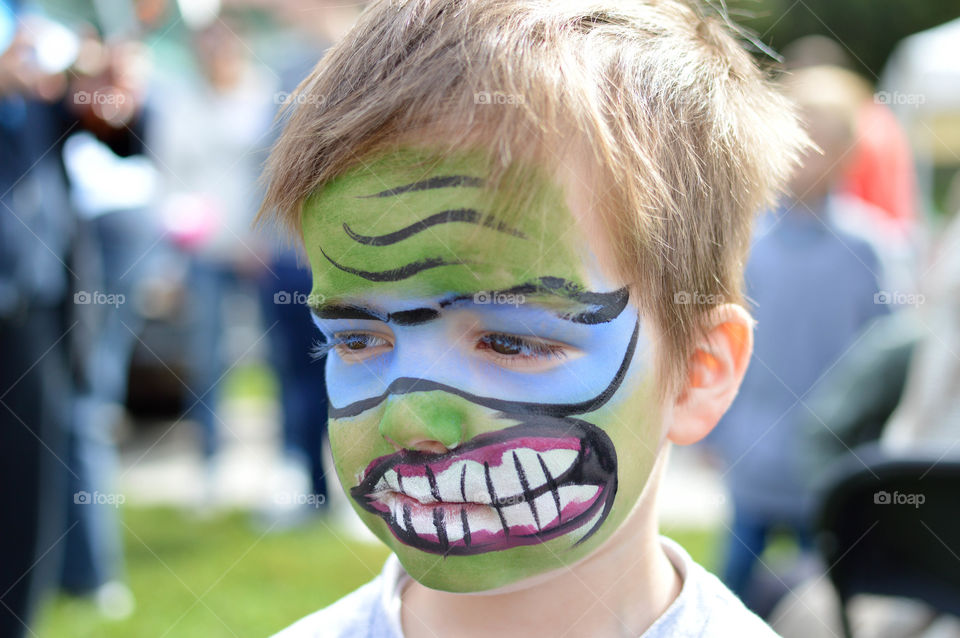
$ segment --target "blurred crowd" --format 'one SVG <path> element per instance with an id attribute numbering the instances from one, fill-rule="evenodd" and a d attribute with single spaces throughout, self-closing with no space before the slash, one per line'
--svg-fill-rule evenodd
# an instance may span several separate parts
<path id="1" fill-rule="evenodd" d="M 357 17 L 359 4 L 292 0 L 248 0 L 224 9 L 218 3 L 154 0 L 77 3 L 62 14 L 17 0 L 0 0 L 0 479 L 6 488 L 4 542 L 0 548 L 0 636 L 21 635 L 40 593 L 57 589 L 94 597 L 106 615 L 128 615 L 136 603 L 124 583 L 123 549 L 116 507 L 116 431 L 129 402 L 131 360 L 144 351 L 182 384 L 176 418 L 195 425 L 198 448 L 211 467 L 229 427 L 217 413 L 237 298 L 255 300 L 269 362 L 278 380 L 285 458 L 309 476 L 313 495 L 327 494 L 320 453 L 325 406 L 323 369 L 308 356 L 315 335 L 304 307 L 310 274 L 279 238 L 250 228 L 260 202 L 258 171 L 277 132 L 276 112 L 321 54 Z M 722 575 L 732 589 L 787 636 L 819 636 L 798 610 L 820 610 L 816 603 L 782 605 L 806 582 L 826 584 L 815 556 L 815 511 L 829 467 L 874 442 L 890 455 L 922 453 L 950 459 L 960 457 L 960 182 L 956 176 L 936 199 L 930 176 L 949 154 L 933 153 L 915 137 L 923 122 L 908 98 L 928 92 L 900 93 L 919 76 L 912 44 L 904 46 L 881 78 L 859 76 L 842 45 L 819 36 L 797 41 L 785 50 L 785 88 L 796 101 L 818 151 L 811 149 L 777 209 L 761 214 L 746 274 L 750 309 L 757 321 L 755 353 L 740 395 L 702 449 L 723 475 L 734 505 Z M 799 547 L 796 563 L 774 575 L 758 568 L 771 540 L 784 531 Z M 917 627 L 938 623 L 937 613 L 915 612 Z"/>
<path id="2" fill-rule="evenodd" d="M 746 269 L 746 293 L 756 325 L 754 353 L 738 397 L 702 446 L 725 478 L 734 514 L 728 528 L 722 576 L 730 588 L 786 638 L 841 635 L 836 592 L 830 592 L 829 571 L 817 551 L 817 539 L 832 522 L 823 520 L 821 505 L 839 485 L 836 467 L 872 470 L 866 459 L 920 459 L 929 472 L 960 459 L 960 260 L 960 171 L 950 179 L 938 212 L 934 212 L 930 194 L 919 190 L 917 176 L 929 175 L 932 159 L 912 136 L 923 127 L 915 106 L 947 110 L 960 107 L 960 93 L 946 104 L 928 104 L 926 93 L 903 93 L 908 78 L 932 73 L 926 68 L 895 69 L 878 79 L 860 76 L 843 45 L 822 36 L 807 36 L 785 48 L 783 82 L 817 148 L 807 152 L 776 209 L 760 215 Z M 858 636 L 960 636 L 960 622 L 913 601 L 874 597 L 858 607 L 850 620 Z M 767 550 L 773 539 L 789 537 L 798 549 L 795 559 L 772 568 Z M 953 88 L 960 92 L 960 64 L 953 62 Z M 902 65 L 905 50 L 916 43 L 909 41 L 893 56 Z M 905 104 L 911 111 L 909 118 L 897 116 Z M 928 539 L 900 539 L 921 545 Z M 923 54 L 912 62 L 931 63 Z"/>
<path id="3" fill-rule="evenodd" d="M 308 272 L 278 236 L 250 228 L 260 201 L 258 173 L 276 133 L 274 114 L 332 41 L 354 20 L 360 6 L 290 0 L 221 8 L 218 3 L 170 2 L 163 0 L 75 3 L 64 6 L 0 0 L 0 393 L 0 472 L 7 491 L 0 562 L 0 636 L 24 633 L 39 594 L 56 589 L 93 598 L 106 616 L 124 617 L 136 604 L 125 583 L 122 537 L 116 505 L 123 497 L 117 485 L 116 431 L 128 405 L 131 363 L 138 351 L 175 384 L 177 421 L 195 425 L 197 445 L 212 472 L 223 439 L 231 431 L 218 412 L 222 382 L 235 358 L 228 357 L 237 297 L 256 301 L 266 355 L 278 379 L 285 460 L 307 476 L 320 503 L 327 494 L 319 446 L 326 414 L 323 368 L 309 357 L 315 335 L 304 305 L 311 284 Z"/>

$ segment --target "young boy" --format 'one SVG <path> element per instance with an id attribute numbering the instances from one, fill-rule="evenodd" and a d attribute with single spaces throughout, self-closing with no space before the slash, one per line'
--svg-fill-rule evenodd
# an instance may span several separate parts
<path id="1" fill-rule="evenodd" d="M 265 208 L 302 240 L 314 274 L 311 310 L 325 340 L 330 442 L 339 478 L 363 522 L 394 551 L 376 580 L 282 632 L 279 636 L 406 636 L 773 636 L 771 631 L 678 546 L 657 534 L 656 494 L 670 442 L 687 445 L 705 436 L 733 400 L 751 353 L 751 319 L 738 301 L 752 213 L 766 204 L 789 171 L 804 140 L 791 110 L 721 24 L 679 1 L 389 0 L 371 4 L 350 34 L 331 50 L 293 97 L 287 125 L 270 158 Z"/>

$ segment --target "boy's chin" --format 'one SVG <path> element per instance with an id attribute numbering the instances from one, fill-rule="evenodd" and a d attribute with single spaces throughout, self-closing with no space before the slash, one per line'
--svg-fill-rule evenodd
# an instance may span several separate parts
<path id="1" fill-rule="evenodd" d="M 568 568 L 586 557 L 599 547 L 610 534 L 603 526 L 578 545 L 576 535 L 572 534 L 540 543 L 469 555 L 438 555 L 403 544 L 387 530 L 374 531 L 394 551 L 407 573 L 426 588 L 455 593 L 504 593 L 529 587 L 552 577 L 557 570 Z"/>

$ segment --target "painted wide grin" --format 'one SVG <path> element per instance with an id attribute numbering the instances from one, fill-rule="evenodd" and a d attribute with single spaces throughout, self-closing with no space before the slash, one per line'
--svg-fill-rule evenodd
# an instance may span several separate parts
<path id="1" fill-rule="evenodd" d="M 561 421 L 548 429 L 564 432 L 565 436 L 545 436 L 544 428 L 521 425 L 479 436 L 456 450 L 441 455 L 405 450 L 376 459 L 367 467 L 360 484 L 350 492 L 364 508 L 384 518 L 394 535 L 404 543 L 435 554 L 475 554 L 546 541 L 592 523 L 585 533 L 589 533 L 608 511 L 616 488 L 615 464 L 603 458 L 607 450 L 605 434 L 577 432 L 590 424 L 570 419 L 574 423 L 572 436 L 570 421 Z"/>

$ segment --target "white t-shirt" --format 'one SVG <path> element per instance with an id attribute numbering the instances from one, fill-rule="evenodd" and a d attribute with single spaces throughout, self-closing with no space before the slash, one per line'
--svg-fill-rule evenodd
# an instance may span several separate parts
<path id="1" fill-rule="evenodd" d="M 739 638 L 777 638 L 777 634 L 765 623 L 745 607 L 715 576 L 693 561 L 684 549 L 668 538 L 661 537 L 662 547 L 683 580 L 681 591 L 671 605 L 640 638 L 728 638 L 733 635 Z M 401 598 L 400 593 L 410 578 L 392 553 L 375 579 L 328 607 L 304 618 L 277 634 L 272 638 L 404 638 L 400 620 Z"/>

